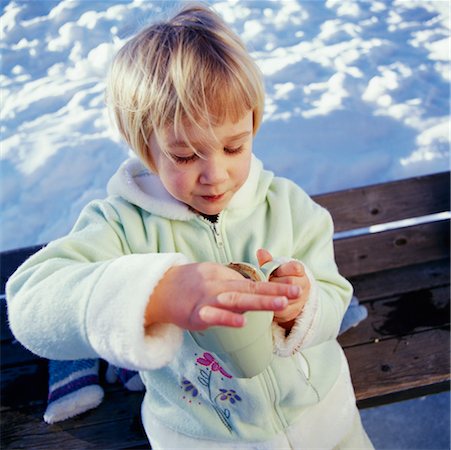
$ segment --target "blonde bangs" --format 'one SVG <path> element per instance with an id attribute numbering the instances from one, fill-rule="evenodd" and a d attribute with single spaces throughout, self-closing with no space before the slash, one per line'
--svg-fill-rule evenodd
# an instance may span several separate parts
<path id="1" fill-rule="evenodd" d="M 184 135 L 184 127 L 188 126 L 196 128 L 198 132 L 208 132 L 214 126 L 220 125 L 229 120 L 235 123 L 249 111 L 254 111 L 254 134 L 260 125 L 264 101 L 264 92 L 261 74 L 259 70 L 240 43 L 225 47 L 222 42 L 202 33 L 196 32 L 181 37 L 178 47 L 174 49 L 170 70 L 170 77 L 173 88 L 176 95 L 172 98 L 175 102 L 164 116 L 168 118 L 172 117 L 175 130 L 177 134 Z"/>

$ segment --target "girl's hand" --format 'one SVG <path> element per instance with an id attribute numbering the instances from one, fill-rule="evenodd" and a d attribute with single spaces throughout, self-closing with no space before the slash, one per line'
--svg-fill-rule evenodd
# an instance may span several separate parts
<path id="1" fill-rule="evenodd" d="M 294 321 L 302 311 L 309 295 L 310 289 L 310 282 L 305 272 L 303 265 L 296 261 L 292 261 L 283 264 L 274 271 L 270 277 L 270 281 L 300 287 L 299 294 L 296 298 L 291 298 L 286 308 L 275 312 L 274 320 L 286 329 L 291 329 Z M 257 250 L 257 258 L 260 266 L 272 260 L 273 258 L 270 252 L 264 249 Z"/>
<path id="2" fill-rule="evenodd" d="M 288 283 L 256 282 L 246 279 L 237 272 L 220 264 L 206 262 L 189 264 L 171 267 L 165 274 L 156 287 L 151 295 L 146 309 L 144 326 L 147 328 L 156 323 L 172 323 L 189 330 L 201 330 L 214 325 L 240 327 L 245 324 L 245 317 L 240 313 L 251 310 L 266 310 L 280 312 L 288 306 L 288 299 L 296 299 L 300 294 L 299 287 Z"/>

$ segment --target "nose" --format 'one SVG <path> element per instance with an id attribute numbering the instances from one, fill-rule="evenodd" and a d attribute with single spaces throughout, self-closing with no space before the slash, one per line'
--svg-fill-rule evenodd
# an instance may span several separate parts
<path id="1" fill-rule="evenodd" d="M 204 160 L 202 166 L 199 178 L 199 183 L 206 185 L 219 185 L 228 179 L 228 175 L 226 163 L 222 158 L 214 157 L 210 157 Z"/>

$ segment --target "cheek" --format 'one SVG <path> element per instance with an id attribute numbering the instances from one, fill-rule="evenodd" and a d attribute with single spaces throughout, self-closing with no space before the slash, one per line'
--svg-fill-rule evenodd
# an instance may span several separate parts
<path id="1" fill-rule="evenodd" d="M 244 183 L 247 179 L 250 171 L 251 159 L 250 157 L 241 161 L 239 165 L 237 167 L 235 173 L 235 177 L 242 183 Z"/>
<path id="2" fill-rule="evenodd" d="M 166 171 L 164 183 L 169 192 L 175 197 L 179 198 L 191 190 L 190 187 L 190 178 L 188 173 L 171 168 L 171 169 Z"/>
<path id="3" fill-rule="evenodd" d="M 179 196 L 182 195 L 186 194 L 191 190 L 188 181 L 185 176 L 181 175 L 179 176 L 174 178 L 172 182 L 173 182 L 174 191 L 175 189 L 179 195 Z"/>

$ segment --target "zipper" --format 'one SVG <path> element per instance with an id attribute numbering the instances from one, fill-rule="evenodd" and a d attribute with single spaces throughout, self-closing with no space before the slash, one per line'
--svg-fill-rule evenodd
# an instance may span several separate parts
<path id="1" fill-rule="evenodd" d="M 215 223 L 211 223 L 211 227 L 213 231 L 213 233 L 217 247 L 221 250 L 224 246 L 224 242 L 222 238 L 221 234 L 218 229 L 217 222 Z"/>
<path id="2" fill-rule="evenodd" d="M 279 400 L 279 396 L 276 390 L 276 384 L 274 380 L 274 374 L 270 366 L 262 374 L 262 383 L 265 387 L 269 398 L 271 402 L 273 407 L 272 409 L 274 421 L 276 423 L 276 427 L 278 431 L 285 429 L 289 425 L 280 410 L 278 404 Z"/>
<path id="3" fill-rule="evenodd" d="M 213 222 L 202 216 L 199 216 L 200 220 L 208 226 L 212 234 L 214 239 L 215 245 L 218 255 L 218 262 L 225 263 L 230 262 L 226 252 L 224 240 L 220 230 L 220 225 L 222 221 L 223 213 L 224 212 L 220 212 L 216 221 L 217 222 Z"/>

